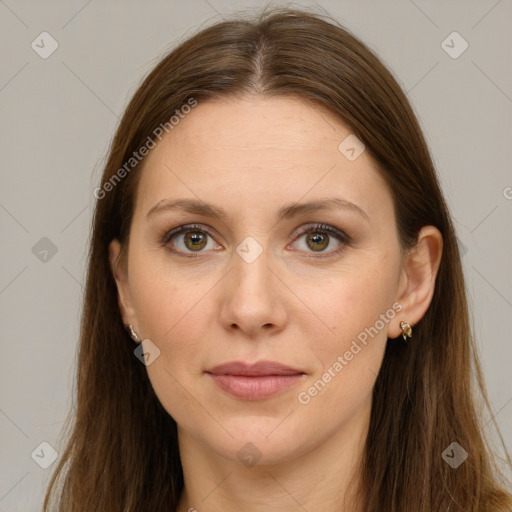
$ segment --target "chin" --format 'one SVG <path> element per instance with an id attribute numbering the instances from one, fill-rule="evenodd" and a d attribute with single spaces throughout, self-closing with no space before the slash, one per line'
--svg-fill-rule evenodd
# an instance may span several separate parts
<path id="1" fill-rule="evenodd" d="M 285 419 L 286 413 L 280 417 L 267 417 L 250 415 L 233 419 L 232 421 L 222 420 L 221 424 L 233 437 L 224 432 L 220 433 L 219 428 L 215 429 L 219 434 L 212 438 L 211 434 L 214 430 L 213 425 L 205 432 L 198 433 L 203 435 L 203 443 L 209 446 L 221 456 L 231 461 L 245 465 L 249 467 L 267 465 L 275 465 L 296 457 L 307 450 L 307 446 L 312 443 L 297 433 L 298 425 L 293 425 L 289 418 Z M 312 432 L 303 426 L 300 430 L 304 432 Z"/>

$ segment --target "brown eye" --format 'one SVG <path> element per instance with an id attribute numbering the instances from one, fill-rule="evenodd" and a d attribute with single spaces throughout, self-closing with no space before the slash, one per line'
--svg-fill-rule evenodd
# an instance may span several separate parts
<path id="1" fill-rule="evenodd" d="M 329 237 L 327 234 L 319 232 L 315 232 L 313 233 L 308 233 L 306 237 L 306 242 L 308 246 L 315 251 L 323 251 L 329 244 Z"/>
<path id="2" fill-rule="evenodd" d="M 341 252 L 351 241 L 350 237 L 340 230 L 331 226 L 323 224 L 318 224 L 302 228 L 296 238 L 301 239 L 305 234 L 304 241 L 304 252 L 309 253 L 318 253 L 318 255 L 307 256 L 320 258 L 332 256 Z M 331 248 L 334 244 L 334 250 L 325 250 Z"/>
<path id="3" fill-rule="evenodd" d="M 188 231 L 184 236 L 184 243 L 187 248 L 193 251 L 202 250 L 206 245 L 206 239 L 208 235 L 204 233 L 197 231 Z"/>
<path id="4" fill-rule="evenodd" d="M 172 230 L 165 234 L 161 242 L 162 245 L 168 248 L 171 252 L 186 256 L 194 256 L 206 252 L 205 248 L 208 246 L 209 238 L 213 240 L 212 235 L 202 227 L 195 225 L 185 225 Z M 220 245 L 211 244 L 212 248 L 220 248 Z"/>

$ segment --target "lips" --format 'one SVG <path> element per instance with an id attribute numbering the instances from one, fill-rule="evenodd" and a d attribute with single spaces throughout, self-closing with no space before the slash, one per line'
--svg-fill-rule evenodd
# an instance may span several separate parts
<path id="1" fill-rule="evenodd" d="M 254 364 L 249 364 L 242 362 L 230 362 L 214 367 L 206 372 L 217 386 L 226 393 L 237 398 L 247 400 L 263 400 L 293 387 L 305 378 L 305 372 L 273 361 L 261 361 Z"/>
<path id="2" fill-rule="evenodd" d="M 252 364 L 236 361 L 219 365 L 207 371 L 207 373 L 218 375 L 256 376 L 266 376 L 277 375 L 281 376 L 285 375 L 300 375 L 306 373 L 302 371 L 282 364 L 274 361 L 262 361 Z"/>

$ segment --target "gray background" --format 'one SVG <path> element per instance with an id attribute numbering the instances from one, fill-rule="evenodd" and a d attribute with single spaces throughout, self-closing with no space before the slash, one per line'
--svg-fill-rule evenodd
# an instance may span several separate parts
<path id="1" fill-rule="evenodd" d="M 0 512 L 40 510 L 43 494 L 53 466 L 43 470 L 30 455 L 44 440 L 61 452 L 63 442 L 59 434 L 71 403 L 89 230 L 94 203 L 93 188 L 97 185 L 106 152 L 120 115 L 141 79 L 172 46 L 204 25 L 260 4 L 255 1 L 200 0 L 174 1 L 55 1 L 37 2 L 0 0 L 0 146 L 2 177 L 0 196 L 1 247 L 0 292 L 2 357 L 0 379 Z M 462 246 L 475 327 L 493 409 L 509 450 L 512 446 L 511 330 L 512 326 L 512 236 L 512 175 L 511 171 L 512 93 L 512 1 L 365 1 L 322 1 L 318 3 L 368 44 L 391 69 L 408 94 L 427 137 L 456 225 Z M 44 60 L 30 46 L 43 30 L 49 32 L 60 46 L 51 56 Z M 441 44 L 454 30 L 468 42 L 469 48 L 456 59 L 449 56 Z M 41 261 L 40 245 L 46 236 L 58 250 Z M 291 2 L 295 5 L 315 5 L 309 2 Z"/>

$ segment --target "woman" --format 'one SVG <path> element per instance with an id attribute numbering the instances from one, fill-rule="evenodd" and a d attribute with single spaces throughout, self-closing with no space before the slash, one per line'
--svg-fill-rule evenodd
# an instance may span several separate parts
<path id="1" fill-rule="evenodd" d="M 479 392 L 489 408 L 472 337 L 460 258 L 452 223 L 425 140 L 408 100 L 388 70 L 365 45 L 331 19 L 297 10 L 277 9 L 252 20 L 239 19 L 216 24 L 185 41 L 161 61 L 137 90 L 120 124 L 98 189 L 79 351 L 76 417 L 67 448 L 54 474 L 45 501 L 45 510 L 78 511 L 349 511 L 382 512 L 511 511 L 512 495 L 506 491 L 486 440 L 473 392 L 471 366 L 474 362 Z"/>

